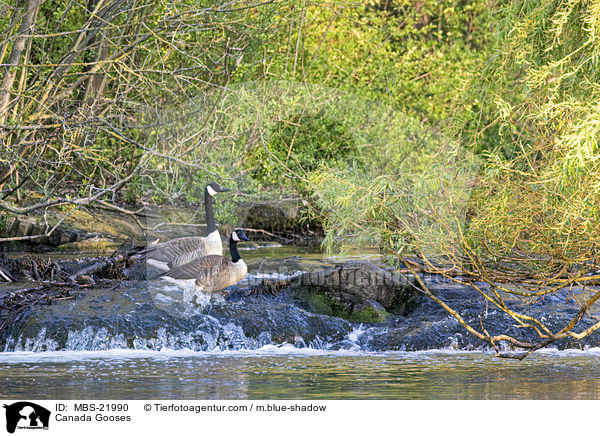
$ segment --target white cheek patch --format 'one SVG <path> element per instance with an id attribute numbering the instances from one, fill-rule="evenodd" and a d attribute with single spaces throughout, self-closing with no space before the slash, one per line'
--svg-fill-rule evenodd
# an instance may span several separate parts
<path id="1" fill-rule="evenodd" d="M 240 240 L 236 232 L 234 232 L 233 231 L 232 236 L 233 241 L 237 242 L 241 241 Z"/>
<path id="2" fill-rule="evenodd" d="M 207 190 L 209 194 L 209 195 L 213 196 L 217 193 L 211 186 L 207 186 Z"/>

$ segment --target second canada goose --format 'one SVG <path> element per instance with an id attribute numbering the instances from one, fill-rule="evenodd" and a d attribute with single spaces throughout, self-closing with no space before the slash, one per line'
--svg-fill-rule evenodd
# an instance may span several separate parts
<path id="1" fill-rule="evenodd" d="M 161 243 L 147 246 L 138 252 L 139 260 L 146 260 L 147 264 L 151 265 L 163 271 L 168 271 L 169 269 L 183 265 L 199 257 L 209 255 L 222 255 L 222 242 L 215 221 L 213 207 L 213 196 L 220 192 L 231 191 L 222 187 L 217 183 L 210 183 L 205 188 L 204 193 L 207 227 L 207 236 L 203 237 L 184 237 L 175 239 Z"/>
<path id="2" fill-rule="evenodd" d="M 190 262 L 172 269 L 170 271 L 163 273 L 160 277 L 165 280 L 186 288 L 192 285 L 198 291 L 210 293 L 221 291 L 243 279 L 247 273 L 247 266 L 240 256 L 237 249 L 237 243 L 240 241 L 249 241 L 242 229 L 232 231 L 229 244 L 231 259 L 220 255 L 210 255 L 197 258 Z"/>

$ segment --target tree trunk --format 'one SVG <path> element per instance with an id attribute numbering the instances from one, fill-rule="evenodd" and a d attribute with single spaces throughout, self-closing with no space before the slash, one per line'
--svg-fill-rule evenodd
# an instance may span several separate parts
<path id="1" fill-rule="evenodd" d="M 6 117 L 10 99 L 10 92 L 15 79 L 18 65 L 22 54 L 25 48 L 27 39 L 25 36 L 30 33 L 33 28 L 34 22 L 34 18 L 40 5 L 42 4 L 44 0 L 27 0 L 25 13 L 22 19 L 16 38 L 9 57 L 0 89 L 0 124 L 4 124 Z"/>

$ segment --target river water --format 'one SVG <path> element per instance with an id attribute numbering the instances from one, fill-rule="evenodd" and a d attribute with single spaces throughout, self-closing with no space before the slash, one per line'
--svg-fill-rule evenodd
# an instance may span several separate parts
<path id="1" fill-rule="evenodd" d="M 550 351 L 539 352 L 522 361 L 501 359 L 479 352 L 453 352 L 445 351 L 373 353 L 328 353 L 317 350 L 299 350 L 292 347 L 265 346 L 260 350 L 219 353 L 182 351 L 149 352 L 129 350 L 114 351 L 50 352 L 35 353 L 25 352 L 0 353 L 0 396 L 4 398 L 64 399 L 359 399 L 600 399 L 600 350 L 576 351 Z"/>
<path id="2" fill-rule="evenodd" d="M 311 314 L 282 298 L 256 296 L 229 301 L 202 309 L 189 316 L 177 315 L 178 299 L 161 282 L 145 285 L 125 285 L 119 289 L 89 290 L 78 298 L 47 306 L 40 306 L 16 324 L 0 355 L 0 397 L 39 399 L 436 399 L 600 399 L 600 348 L 595 335 L 577 351 L 567 343 L 558 349 L 540 350 L 522 361 L 495 357 L 436 305 L 428 300 L 409 317 L 396 317 L 384 324 L 363 325 L 328 316 Z M 296 248 L 269 248 L 241 251 L 248 261 L 250 277 L 278 274 L 289 275 L 339 261 L 312 251 L 301 251 Z M 477 319 L 481 312 L 481 305 L 469 297 L 464 304 L 464 291 L 457 293 L 449 288 L 440 288 L 449 298 L 455 292 L 465 314 Z M 490 327 L 509 328 L 511 321 L 490 311 L 487 321 Z M 564 305 L 559 294 L 554 302 L 548 297 L 542 304 L 554 305 L 557 314 L 577 310 Z M 358 253 L 358 258 L 379 261 L 375 253 Z"/>

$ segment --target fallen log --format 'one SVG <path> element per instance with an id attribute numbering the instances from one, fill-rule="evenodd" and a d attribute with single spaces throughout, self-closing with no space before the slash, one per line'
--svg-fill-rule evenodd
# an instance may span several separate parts
<path id="1" fill-rule="evenodd" d="M 5 281 L 8 282 L 13 282 L 17 281 L 7 272 L 0 268 L 0 278 Z"/>
<path id="2" fill-rule="evenodd" d="M 97 273 L 101 272 L 113 267 L 118 264 L 126 261 L 126 256 L 121 254 L 113 257 L 105 258 L 101 259 L 97 262 L 93 263 L 69 276 L 69 281 L 76 281 L 78 277 L 85 276 L 90 276 Z"/>

